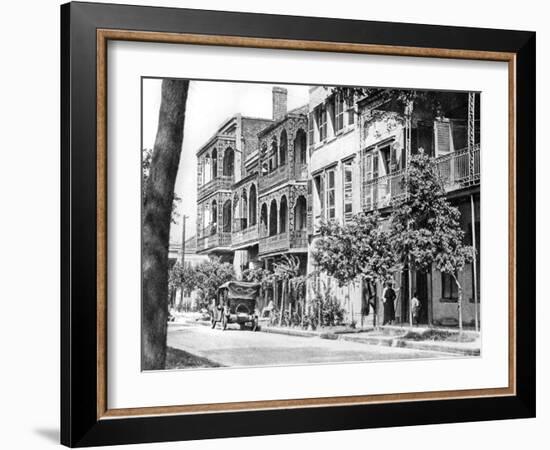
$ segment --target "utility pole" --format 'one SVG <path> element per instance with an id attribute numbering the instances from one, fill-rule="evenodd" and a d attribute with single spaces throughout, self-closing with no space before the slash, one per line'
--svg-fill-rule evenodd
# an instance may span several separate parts
<path id="1" fill-rule="evenodd" d="M 189 217 L 183 214 L 182 219 L 182 231 L 181 264 L 182 272 L 183 274 L 185 259 L 185 247 L 186 223 L 186 219 Z M 184 306 L 183 305 L 184 290 L 183 285 L 183 279 L 180 288 L 181 289 L 180 296 L 180 305 Z"/>

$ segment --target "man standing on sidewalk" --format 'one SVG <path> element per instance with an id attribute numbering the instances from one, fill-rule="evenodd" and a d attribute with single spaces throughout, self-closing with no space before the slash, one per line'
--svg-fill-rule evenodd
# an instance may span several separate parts
<path id="1" fill-rule="evenodd" d="M 383 291 L 382 298 L 384 306 L 383 325 L 392 324 L 395 319 L 395 308 L 394 303 L 396 296 L 396 294 L 392 286 L 392 282 L 388 282 L 386 287 Z"/>

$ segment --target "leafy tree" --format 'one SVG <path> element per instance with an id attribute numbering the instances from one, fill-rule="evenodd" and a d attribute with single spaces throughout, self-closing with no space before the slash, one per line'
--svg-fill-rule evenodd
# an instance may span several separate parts
<path id="1" fill-rule="evenodd" d="M 190 263 L 184 264 L 184 268 L 178 260 L 171 269 L 169 273 L 169 292 L 173 292 L 178 289 L 182 289 L 189 292 L 195 290 L 199 286 L 199 282 L 196 270 Z"/>
<path id="2" fill-rule="evenodd" d="M 361 213 L 355 215 L 351 221 L 344 224 L 334 221 L 322 223 L 320 227 L 321 238 L 317 240 L 313 254 L 315 260 L 320 269 L 338 281 L 339 286 L 348 286 L 361 278 L 369 285 L 370 292 L 376 292 L 375 286 L 377 282 L 383 282 L 392 277 L 393 273 L 399 268 L 398 261 L 391 244 L 391 234 L 380 227 L 380 217 L 377 212 L 369 214 Z M 375 296 L 374 307 L 375 326 L 377 314 L 377 301 Z"/>
<path id="3" fill-rule="evenodd" d="M 436 269 L 451 275 L 457 285 L 459 293 L 458 306 L 459 326 L 462 330 L 462 288 L 458 280 L 458 274 L 473 258 L 473 247 L 463 245 L 464 233 L 460 226 L 460 213 L 458 208 L 452 206 L 446 198 L 444 186 L 434 160 L 421 151 L 410 159 L 403 181 L 405 196 L 395 199 L 390 220 L 392 232 L 392 246 L 401 263 L 412 270 L 428 272 L 434 264 Z"/>
<path id="4" fill-rule="evenodd" d="M 374 115 L 380 115 L 383 119 L 390 111 L 402 113 L 407 110 L 410 112 L 413 106 L 434 117 L 438 116 L 455 94 L 437 91 L 406 89 L 392 89 L 373 87 L 343 87 L 333 87 L 333 92 L 342 96 L 348 100 L 359 100 L 365 98 L 370 98 L 377 101 L 381 107 L 369 112 Z"/>
<path id="5" fill-rule="evenodd" d="M 142 272 L 142 347 L 141 364 L 143 370 L 161 370 L 165 368 L 168 307 L 168 255 L 170 226 L 174 195 L 174 186 L 179 164 L 182 145 L 189 80 L 172 80 L 164 79 L 161 88 L 161 100 L 157 133 L 153 150 L 148 168 L 148 174 L 144 189 L 142 221 L 143 225 L 142 237 L 143 247 Z"/>
<path id="6" fill-rule="evenodd" d="M 200 298 L 203 304 L 209 304 L 212 298 L 216 296 L 218 288 L 224 283 L 228 281 L 235 280 L 235 273 L 232 264 L 220 262 L 219 258 L 213 258 L 209 260 L 201 263 L 194 268 L 195 273 L 196 285 L 198 286 Z"/>

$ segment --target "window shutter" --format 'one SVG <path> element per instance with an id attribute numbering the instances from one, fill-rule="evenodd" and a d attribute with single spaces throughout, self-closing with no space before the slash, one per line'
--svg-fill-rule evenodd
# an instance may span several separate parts
<path id="1" fill-rule="evenodd" d="M 448 154 L 452 151 L 451 145 L 450 126 L 449 122 L 437 121 L 434 124 L 435 141 L 436 151 L 436 157 L 439 156 Z"/>
<path id="2" fill-rule="evenodd" d="M 313 112 L 309 112 L 308 117 L 308 146 L 311 147 L 314 145 L 314 121 Z"/>

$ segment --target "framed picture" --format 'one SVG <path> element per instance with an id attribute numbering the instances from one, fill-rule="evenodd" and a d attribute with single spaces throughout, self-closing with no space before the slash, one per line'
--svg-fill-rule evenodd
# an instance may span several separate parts
<path id="1" fill-rule="evenodd" d="M 535 413 L 535 33 L 528 32 L 70 2 L 61 7 L 62 216 L 61 441 L 70 447 L 532 417 Z"/>

